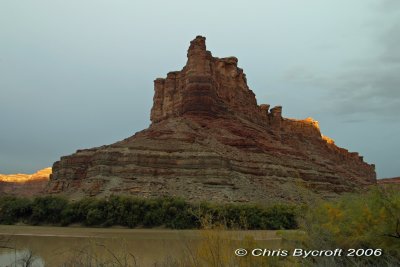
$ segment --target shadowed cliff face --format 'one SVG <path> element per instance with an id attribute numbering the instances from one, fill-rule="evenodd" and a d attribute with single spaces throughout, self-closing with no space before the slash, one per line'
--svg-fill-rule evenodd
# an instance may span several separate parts
<path id="1" fill-rule="evenodd" d="M 375 166 L 365 163 L 359 155 L 337 147 L 332 139 L 321 135 L 317 122 L 310 118 L 303 120 L 282 118 L 282 107 L 270 108 L 268 104 L 258 105 L 254 93 L 248 88 L 244 71 L 236 66 L 238 61 L 235 57 L 215 58 L 206 50 L 205 37 L 198 36 L 190 44 L 187 63 L 182 70 L 168 73 L 165 79 L 155 79 L 154 103 L 151 112 L 151 124 L 149 128 L 137 133 L 133 136 L 114 144 L 91 149 L 79 150 L 73 155 L 63 157 L 53 165 L 53 173 L 46 191 L 50 193 L 62 193 L 75 197 L 90 195 L 102 196 L 118 193 L 145 197 L 168 196 L 181 196 L 191 200 L 212 200 L 224 202 L 251 201 L 258 202 L 288 200 L 301 200 L 304 192 L 313 191 L 326 197 L 334 196 L 342 192 L 352 191 L 376 182 Z"/>

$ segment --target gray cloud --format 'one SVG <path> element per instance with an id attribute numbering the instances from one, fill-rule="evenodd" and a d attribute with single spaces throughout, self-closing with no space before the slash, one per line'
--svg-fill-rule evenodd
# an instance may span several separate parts
<path id="1" fill-rule="evenodd" d="M 323 100 L 327 104 L 321 108 L 326 112 L 334 112 L 339 115 L 343 116 L 344 121 L 362 120 L 360 118 L 354 119 L 360 115 L 364 117 L 364 120 L 372 117 L 380 119 L 399 120 L 400 104 L 400 23 L 394 23 L 390 20 L 380 28 L 375 31 L 373 40 L 377 47 L 376 56 L 359 60 L 353 61 L 349 64 L 343 65 L 341 69 L 330 75 L 324 75 L 314 72 L 306 67 L 295 67 L 286 72 L 285 79 L 300 83 L 306 86 L 311 86 L 321 90 L 328 91 Z M 386 1 L 387 9 L 389 5 L 400 6 L 389 1 Z M 363 115 L 368 114 L 367 118 Z"/>
<path id="2" fill-rule="evenodd" d="M 385 13 L 390 12 L 398 12 L 400 8 L 400 1 L 396 0 L 380 0 L 376 3 L 375 3 L 377 10 L 378 10 Z"/>
<path id="3" fill-rule="evenodd" d="M 380 36 L 380 40 L 383 47 L 383 51 L 379 59 L 380 59 L 382 63 L 393 64 L 400 64 L 400 48 L 399 50 L 400 42 L 400 23 L 396 23 L 396 24 L 392 26 L 387 30 Z M 400 20 L 400 15 L 399 13 L 398 19 Z M 400 5 L 399 3 L 399 7 L 400 9 Z"/>

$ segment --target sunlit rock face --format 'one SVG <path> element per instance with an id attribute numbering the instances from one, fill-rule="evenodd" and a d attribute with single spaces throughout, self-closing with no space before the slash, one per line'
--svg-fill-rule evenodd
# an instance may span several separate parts
<path id="1" fill-rule="evenodd" d="M 106 196 L 112 194 L 126 194 L 143 197 L 180 196 L 192 201 L 203 200 L 225 202 L 259 202 L 289 200 L 301 200 L 310 190 L 325 197 L 329 197 L 376 183 L 375 165 L 369 165 L 356 153 L 351 153 L 335 145 L 332 139 L 322 136 L 317 122 L 312 119 L 296 120 L 282 117 L 282 106 L 270 108 L 268 104 L 258 105 L 254 93 L 249 89 L 244 72 L 237 66 L 238 61 L 236 57 L 216 58 L 207 50 L 204 37 L 198 36 L 190 44 L 187 63 L 182 70 L 168 73 L 166 78 L 159 78 L 154 81 L 154 95 L 150 127 L 124 140 L 110 145 L 78 151 L 55 162 L 47 192 L 68 194 L 73 197 L 92 196 Z"/>
<path id="2" fill-rule="evenodd" d="M 33 196 L 42 193 L 44 189 L 48 182 L 50 174 L 52 173 L 51 167 L 40 170 L 33 174 L 0 174 L 0 194 L 14 195 L 25 196 Z"/>

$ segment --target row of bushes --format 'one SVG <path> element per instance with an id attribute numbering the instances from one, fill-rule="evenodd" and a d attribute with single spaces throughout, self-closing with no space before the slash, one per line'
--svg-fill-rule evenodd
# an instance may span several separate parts
<path id="1" fill-rule="evenodd" d="M 235 204 L 214 204 L 206 203 L 192 204 L 181 199 L 171 198 L 143 199 L 120 196 L 113 196 L 107 199 L 85 198 L 78 201 L 69 201 L 64 198 L 52 196 L 46 196 L 33 199 L 14 197 L 0 197 L 0 224 L 14 224 L 19 222 L 34 225 L 45 224 L 66 226 L 77 223 L 88 226 L 108 226 L 117 225 L 131 227 L 152 227 L 163 226 L 174 229 L 192 229 L 208 227 L 219 225 L 232 229 L 292 229 L 297 228 L 296 217 L 296 207 L 287 205 L 278 205 L 267 207 L 255 205 Z"/>

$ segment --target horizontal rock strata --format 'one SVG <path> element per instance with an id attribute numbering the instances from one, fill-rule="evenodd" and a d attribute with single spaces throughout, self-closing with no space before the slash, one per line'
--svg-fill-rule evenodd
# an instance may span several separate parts
<path id="1" fill-rule="evenodd" d="M 104 196 L 112 194 L 127 194 L 144 197 L 169 196 L 180 196 L 190 200 L 211 200 L 227 202 L 298 200 L 310 190 L 327 197 L 376 183 L 375 167 L 364 162 L 361 156 L 336 146 L 333 140 L 321 134 L 317 122 L 312 119 L 296 120 L 282 117 L 282 106 L 270 108 L 267 104 L 258 105 L 254 93 L 248 88 L 245 74 L 237 65 L 238 61 L 235 57 L 215 58 L 206 49 L 204 37 L 199 36 L 190 43 L 187 64 L 182 70 L 168 73 L 166 78 L 156 79 L 154 83 L 155 90 L 150 127 L 120 142 L 96 148 L 80 150 L 71 155 L 63 157 L 53 165 L 53 172 L 47 189 L 48 193 L 62 193 L 76 197 L 87 196 Z"/>

